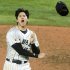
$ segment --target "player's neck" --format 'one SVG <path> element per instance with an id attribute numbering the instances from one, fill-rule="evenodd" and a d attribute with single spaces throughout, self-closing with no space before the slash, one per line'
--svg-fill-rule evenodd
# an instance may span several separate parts
<path id="1" fill-rule="evenodd" d="M 27 29 L 26 26 L 23 26 L 17 25 L 17 28 L 20 30 L 26 30 Z"/>

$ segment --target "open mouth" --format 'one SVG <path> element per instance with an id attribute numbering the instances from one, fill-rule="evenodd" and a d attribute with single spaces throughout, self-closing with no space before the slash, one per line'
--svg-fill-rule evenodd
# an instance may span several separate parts
<path id="1" fill-rule="evenodd" d="M 21 20 L 21 22 L 24 22 L 24 20 Z"/>

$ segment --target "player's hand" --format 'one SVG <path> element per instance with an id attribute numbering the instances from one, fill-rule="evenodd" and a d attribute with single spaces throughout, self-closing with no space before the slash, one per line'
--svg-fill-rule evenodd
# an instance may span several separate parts
<path id="1" fill-rule="evenodd" d="M 30 43 L 33 44 L 35 39 L 35 35 L 33 33 L 30 38 Z"/>
<path id="2" fill-rule="evenodd" d="M 47 55 L 44 53 L 40 53 L 38 56 L 38 58 L 43 58 Z"/>

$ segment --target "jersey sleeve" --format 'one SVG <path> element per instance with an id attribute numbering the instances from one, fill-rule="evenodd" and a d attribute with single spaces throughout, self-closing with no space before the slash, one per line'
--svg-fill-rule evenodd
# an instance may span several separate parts
<path id="1" fill-rule="evenodd" d="M 16 43 L 20 43 L 20 41 L 17 36 L 13 31 L 9 32 L 8 32 L 6 36 L 6 39 L 7 45 L 11 46 Z"/>

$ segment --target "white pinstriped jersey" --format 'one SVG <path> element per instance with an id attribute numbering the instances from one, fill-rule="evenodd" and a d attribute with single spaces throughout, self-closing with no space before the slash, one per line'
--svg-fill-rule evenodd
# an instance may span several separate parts
<path id="1" fill-rule="evenodd" d="M 39 46 L 39 42 L 38 42 L 36 34 L 32 31 L 28 29 L 27 28 L 27 33 L 25 34 L 20 31 L 20 30 L 15 27 L 12 28 L 8 31 L 6 36 L 7 48 L 7 54 L 6 58 L 13 59 L 18 59 L 24 61 L 29 59 L 29 57 L 22 56 L 17 53 L 11 46 L 16 43 L 21 43 L 22 47 L 28 50 L 30 50 L 30 48 L 31 48 L 29 44 L 30 44 L 30 38 L 33 33 L 35 34 L 35 38 L 34 42 L 36 46 Z"/>

